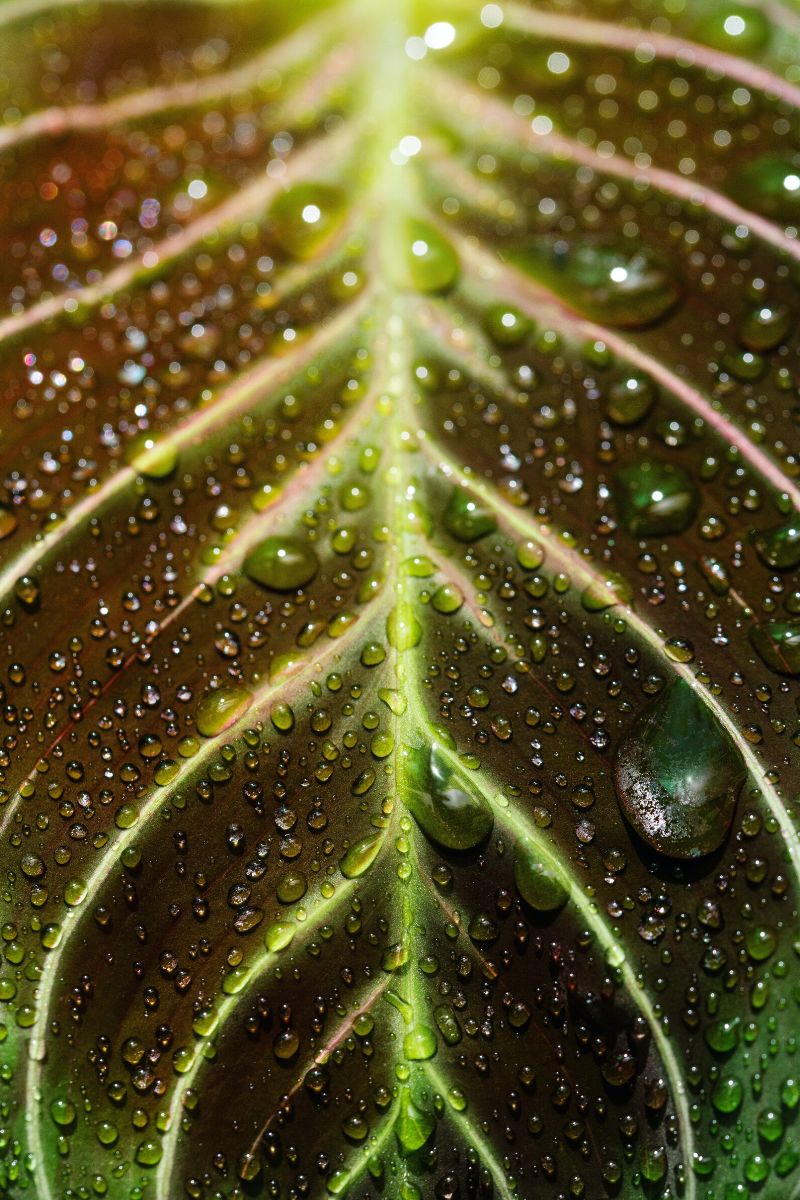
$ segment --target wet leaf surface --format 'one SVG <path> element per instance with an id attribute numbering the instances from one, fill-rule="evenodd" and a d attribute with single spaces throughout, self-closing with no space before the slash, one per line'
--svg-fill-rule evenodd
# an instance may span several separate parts
<path id="1" fill-rule="evenodd" d="M 800 1184 L 797 1083 L 800 674 L 798 312 L 800 181 L 800 10 L 790 4 L 607 0 L 500 4 L 215 0 L 1 0 L 0 327 L 1 852 L 2 890 L 0 1195 L 14 1200 L 398 1197 L 403 1200 L 793 1197 Z"/>

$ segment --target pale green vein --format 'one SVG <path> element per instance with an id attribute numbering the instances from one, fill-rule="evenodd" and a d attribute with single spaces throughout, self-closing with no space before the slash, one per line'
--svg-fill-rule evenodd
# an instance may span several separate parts
<path id="1" fill-rule="evenodd" d="M 375 620 L 385 617 L 385 600 L 378 596 L 362 609 L 360 617 L 340 639 L 330 639 L 327 645 L 288 670 L 280 680 L 266 683 L 256 690 L 251 708 L 223 737 L 207 740 L 195 757 L 187 761 L 178 775 L 168 786 L 154 789 L 143 806 L 136 824 L 122 832 L 105 847 L 97 865 L 87 878 L 86 896 L 94 896 L 106 886 L 117 870 L 120 855 L 139 840 L 142 830 L 164 805 L 217 754 L 224 741 L 233 739 L 256 721 L 265 717 L 273 705 L 286 702 L 297 692 L 303 689 L 332 662 L 347 656 Z M 48 1028 L 51 1004 L 61 983 L 61 961 L 75 927 L 84 919 L 85 909 L 76 907 L 68 916 L 61 941 L 46 958 L 37 995 L 37 1017 L 31 1032 L 28 1057 L 24 1072 L 24 1094 L 29 1097 L 40 1096 L 42 1070 L 48 1047 Z M 37 1105 L 30 1105 L 30 1148 L 34 1158 L 34 1174 L 39 1191 L 37 1200 L 55 1200 L 45 1171 L 41 1130 L 42 1116 Z M 188 1074 L 181 1077 L 182 1095 Z"/>
<path id="2" fill-rule="evenodd" d="M 272 201 L 292 183 L 320 172 L 342 161 L 353 147 L 358 133 L 358 124 L 351 123 L 297 151 L 289 162 L 286 173 L 278 177 L 264 173 L 214 207 L 186 224 L 179 232 L 168 236 L 141 255 L 116 266 L 97 282 L 51 295 L 22 311 L 0 319 L 0 342 L 28 332 L 49 320 L 87 308 L 93 308 L 132 285 L 137 285 L 210 239 L 215 240 L 221 237 L 225 227 L 236 229 L 248 220 L 262 220 Z"/>
<path id="3" fill-rule="evenodd" d="M 300 507 L 307 506 L 309 496 L 322 482 L 331 469 L 332 461 L 350 445 L 357 446 L 366 432 L 376 421 L 374 389 L 348 416 L 338 433 L 320 449 L 312 462 L 301 460 L 276 488 L 274 498 L 265 507 L 254 513 L 238 527 L 223 547 L 216 563 L 203 571 L 199 583 L 161 620 L 156 631 L 145 642 L 150 646 L 193 606 L 208 587 L 214 587 L 224 575 L 239 568 L 248 552 L 263 538 L 268 529 L 274 529 L 276 520 L 281 520 L 288 526 Z M 46 761 L 54 750 L 100 700 L 114 690 L 129 668 L 138 658 L 138 650 L 127 658 L 120 669 L 113 674 L 99 696 L 91 698 L 78 716 L 63 727 L 40 757 Z M 0 822 L 0 836 L 12 820 L 18 796 L 7 807 Z M 26 776 L 28 782 L 34 782 L 40 772 L 35 765 Z"/>
<path id="4" fill-rule="evenodd" d="M 422 437 L 422 447 L 433 464 L 461 486 L 467 488 L 493 511 L 508 531 L 533 542 L 543 550 L 547 565 L 565 573 L 582 588 L 595 584 L 602 586 L 605 577 L 603 571 L 573 548 L 562 536 L 542 526 L 523 509 L 516 507 L 501 497 L 494 485 L 462 467 L 428 437 Z M 664 635 L 657 631 L 633 608 L 625 608 L 624 621 L 632 634 L 647 645 L 657 654 L 667 670 L 683 679 L 722 725 L 740 751 L 755 789 L 762 797 L 780 828 L 796 876 L 800 881 L 800 839 L 791 817 L 762 763 L 728 711 L 697 678 L 689 666 L 675 661 L 666 652 Z"/>
<path id="5" fill-rule="evenodd" d="M 487 292 L 505 302 L 515 304 L 535 321 L 550 321 L 556 331 L 564 333 L 573 340 L 580 339 L 588 343 L 601 342 L 622 360 L 642 370 L 665 388 L 673 397 L 700 417 L 717 437 L 737 449 L 745 463 L 779 493 L 785 493 L 800 509 L 800 488 L 773 459 L 758 446 L 731 420 L 716 408 L 699 389 L 673 371 L 657 358 L 615 331 L 582 317 L 541 282 L 521 272 L 466 238 L 455 238 L 466 266 L 471 267 L 481 286 L 480 298 L 485 305 Z M 474 285 L 468 278 L 464 286 L 465 294 L 469 294 Z"/>
<path id="6" fill-rule="evenodd" d="M 299 341 L 286 356 L 275 358 L 265 358 L 214 396 L 209 403 L 195 410 L 189 418 L 160 437 L 159 446 L 178 453 L 207 439 L 212 432 L 224 429 L 240 417 L 250 412 L 261 397 L 273 398 L 275 389 L 286 385 L 311 363 L 328 351 L 339 355 L 348 336 L 352 336 L 369 301 L 369 292 L 365 293 L 308 339 Z M 20 553 L 6 562 L 0 574 L 0 597 L 6 597 L 20 576 L 29 574 L 45 556 L 55 551 L 89 519 L 136 480 L 137 472 L 133 466 L 121 466 L 98 487 L 88 493 L 70 509 L 58 524 L 35 540 Z"/>
<path id="7" fill-rule="evenodd" d="M 224 99 L 261 86 L 270 79 L 270 73 L 279 70 L 283 75 L 308 63 L 309 59 L 319 59 L 334 28 L 329 13 L 325 18 L 306 25 L 237 66 L 193 81 L 168 83 L 115 97 L 104 102 L 57 106 L 33 112 L 0 129 L 0 151 L 42 136 L 62 137 L 66 132 L 99 130 L 179 109 L 185 109 Z"/>
<path id="8" fill-rule="evenodd" d="M 442 1097 L 445 1104 L 448 1118 L 458 1130 L 467 1146 L 471 1146 L 478 1152 L 481 1161 L 488 1169 L 494 1182 L 499 1200 L 520 1200 L 519 1194 L 509 1184 L 506 1173 L 498 1162 L 496 1153 L 487 1140 L 476 1128 L 474 1124 L 465 1113 L 457 1110 L 448 1100 L 448 1088 L 446 1082 L 433 1061 L 423 1063 L 423 1070 L 431 1085 Z"/>
<path id="9" fill-rule="evenodd" d="M 632 968 L 620 940 L 601 915 L 595 903 L 589 899 L 577 879 L 536 825 L 503 796 L 502 790 L 489 778 L 483 769 L 467 770 L 457 754 L 444 745 L 440 745 L 440 751 L 457 773 L 470 780 L 492 807 L 499 824 L 506 827 L 518 842 L 533 844 L 543 863 L 561 882 L 574 906 L 602 949 L 608 966 L 618 971 L 626 990 L 648 1024 L 668 1077 L 681 1130 L 683 1153 L 687 1175 L 686 1200 L 694 1200 L 696 1188 L 692 1165 L 694 1149 L 694 1139 L 687 1088 L 682 1069 L 672 1043 L 666 1034 L 643 985 Z"/>

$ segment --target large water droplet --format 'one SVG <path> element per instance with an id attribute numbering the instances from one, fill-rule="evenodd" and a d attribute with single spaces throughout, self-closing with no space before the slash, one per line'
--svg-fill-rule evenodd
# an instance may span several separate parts
<path id="1" fill-rule="evenodd" d="M 346 879 L 353 879 L 361 876 L 372 866 L 380 850 L 383 839 L 383 833 L 374 833 L 364 837 L 350 847 L 340 861 L 339 868 Z"/>
<path id="2" fill-rule="evenodd" d="M 765 14 L 751 5 L 722 3 L 717 5 L 693 25 L 692 33 L 697 40 L 722 51 L 745 56 L 763 49 L 770 40 L 771 26 Z"/>
<path id="3" fill-rule="evenodd" d="M 555 911 L 565 903 L 569 894 L 568 888 L 558 872 L 545 862 L 542 855 L 532 842 L 524 842 L 517 845 L 515 852 L 514 867 L 515 884 L 523 899 L 535 910 L 543 913 Z"/>
<path id="4" fill-rule="evenodd" d="M 402 798 L 423 831 L 439 845 L 452 850 L 468 850 L 480 844 L 489 834 L 493 825 L 493 815 L 483 798 L 471 788 L 460 772 L 456 772 L 440 746 L 434 741 L 428 746 L 403 749 L 404 784 Z"/>
<path id="5" fill-rule="evenodd" d="M 674 682 L 643 711 L 617 753 L 614 782 L 622 811 L 637 833 L 652 847 L 671 858 L 690 858 L 714 852 L 724 841 L 732 821 L 738 795 L 746 774 L 743 760 L 732 739 L 688 683 L 681 679 Z"/>
<path id="6" fill-rule="evenodd" d="M 139 435 L 132 439 L 125 449 L 125 462 L 138 473 L 150 479 L 162 479 L 167 477 L 176 469 L 178 458 L 176 448 L 166 437 L 147 432 Z"/>
<path id="7" fill-rule="evenodd" d="M 771 568 L 781 570 L 793 569 L 800 566 L 800 514 L 796 514 L 793 518 L 783 523 L 758 532 L 753 540 L 758 553 L 764 563 Z"/>
<path id="8" fill-rule="evenodd" d="M 683 532 L 693 521 L 699 507 L 699 496 L 696 488 L 686 473 L 674 465 L 656 460 L 626 466 L 617 472 L 615 479 L 615 497 L 621 520 L 628 532 L 637 537 L 662 536 Z"/>
<path id="9" fill-rule="evenodd" d="M 401 1089 L 398 1115 L 396 1119 L 395 1130 L 401 1149 L 407 1153 L 412 1153 L 422 1148 L 430 1138 L 435 1128 L 435 1120 L 432 1113 L 422 1107 L 413 1095 L 410 1087 L 405 1086 Z"/>
<path id="10" fill-rule="evenodd" d="M 15 531 L 18 525 L 18 519 L 15 513 L 8 508 L 0 505 L 0 540 L 7 538 Z"/>
<path id="11" fill-rule="evenodd" d="M 749 161 L 732 175 L 728 193 L 741 205 L 769 218 L 787 222 L 795 222 L 800 216 L 800 167 L 790 159 L 776 156 L 763 156 Z"/>
<path id="12" fill-rule="evenodd" d="M 791 676 L 800 675 L 800 620 L 782 620 L 778 619 L 755 626 L 749 634 L 749 639 L 753 647 L 765 663 L 777 673 Z"/>
<path id="13" fill-rule="evenodd" d="M 446 291 L 455 283 L 460 271 L 460 264 L 457 254 L 445 237 L 429 224 L 415 219 L 410 219 L 405 223 L 404 234 L 406 248 L 407 268 L 411 286 L 420 292 L 429 293 Z"/>
<path id="14" fill-rule="evenodd" d="M 496 530 L 497 526 L 493 515 L 482 507 L 477 500 L 462 488 L 454 488 L 450 496 L 444 515 L 444 526 L 457 539 L 466 543 L 472 543 Z"/>
<path id="15" fill-rule="evenodd" d="M 216 736 L 236 723 L 249 709 L 253 700 L 252 694 L 242 687 L 223 687 L 212 692 L 201 701 L 198 707 L 195 720 L 197 730 L 202 736 L 210 738 Z"/>
<path id="16" fill-rule="evenodd" d="M 310 259 L 317 255 L 341 227 L 346 213 L 345 196 L 337 187 L 316 183 L 300 183 L 290 188 L 277 199 L 271 209 L 274 237 L 287 253 L 298 259 Z"/>
<path id="17" fill-rule="evenodd" d="M 571 243 L 563 239 L 543 238 L 510 257 L 523 269 L 552 288 L 584 314 L 607 325 L 629 328 L 643 327 L 656 323 L 670 313 L 681 300 L 683 293 L 681 281 L 670 266 L 653 251 L 624 244 L 583 242 Z"/>
<path id="18" fill-rule="evenodd" d="M 295 590 L 308 584 L 315 576 L 319 568 L 319 561 L 312 547 L 298 538 L 273 536 L 267 538 L 245 559 L 244 570 L 250 579 L 271 590 L 282 592 Z"/>

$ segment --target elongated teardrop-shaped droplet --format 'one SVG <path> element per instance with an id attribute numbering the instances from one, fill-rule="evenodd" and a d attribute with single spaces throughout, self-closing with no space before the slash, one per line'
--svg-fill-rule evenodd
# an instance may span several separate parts
<path id="1" fill-rule="evenodd" d="M 449 533 L 463 543 L 472 543 L 495 531 L 497 527 L 496 521 L 490 512 L 483 508 L 477 500 L 462 488 L 454 488 L 451 494 L 444 515 L 444 524 Z"/>
<path id="2" fill-rule="evenodd" d="M 616 605 L 629 605 L 633 597 L 633 587 L 627 579 L 617 572 L 608 571 L 600 578 L 594 581 L 585 588 L 581 596 L 582 605 L 588 612 L 598 612 Z"/>
<path id="3" fill-rule="evenodd" d="M 516 846 L 514 862 L 514 877 L 516 886 L 523 899 L 535 910 L 542 913 L 553 912 L 562 906 L 568 898 L 568 888 L 558 872 L 550 867 L 532 842 L 522 842 Z"/>
<path id="4" fill-rule="evenodd" d="M 433 1114 L 419 1104 L 413 1095 L 410 1087 L 405 1086 L 401 1089 L 399 1110 L 395 1125 L 395 1132 L 402 1151 L 412 1153 L 422 1148 L 430 1138 L 435 1128 L 435 1120 Z"/>
<path id="5" fill-rule="evenodd" d="M 545 283 L 585 315 L 606 325 L 628 328 L 647 327 L 666 317 L 681 301 L 684 292 L 681 280 L 655 252 L 623 243 L 573 242 L 548 237 L 540 239 L 509 257 L 527 273 Z"/>
<path id="6" fill-rule="evenodd" d="M 203 736 L 209 738 L 216 736 L 233 725 L 247 712 L 253 701 L 253 695 L 242 687 L 224 687 L 213 691 L 200 702 L 195 718 L 197 731 Z"/>
<path id="7" fill-rule="evenodd" d="M 286 252 L 296 258 L 305 260 L 316 256 L 341 227 L 346 214 L 345 196 L 341 190 L 329 185 L 305 182 L 291 187 L 276 200 L 271 209 L 274 238 Z"/>
<path id="8" fill-rule="evenodd" d="M 479 845 L 489 834 L 493 825 L 493 815 L 485 801 L 469 785 L 460 772 L 456 773 L 435 740 L 431 745 L 419 748 L 405 747 L 402 753 L 404 774 L 402 798 L 424 833 L 441 846 L 453 850 L 467 850 Z"/>
<path id="9" fill-rule="evenodd" d="M 160 479 L 168 477 L 176 468 L 178 459 L 177 452 L 174 445 L 167 439 L 151 433 L 142 433 L 130 441 L 125 450 L 125 462 L 145 478 Z"/>
<path id="10" fill-rule="evenodd" d="M 407 270 L 412 288 L 424 293 L 444 292 L 454 285 L 459 275 L 460 265 L 457 254 L 447 239 L 428 223 L 410 218 L 405 224 L 404 235 L 406 242 Z"/>
<path id="11" fill-rule="evenodd" d="M 387 637 L 390 645 L 395 649 L 402 652 L 413 648 L 419 644 L 422 636 L 422 627 L 409 603 L 402 601 L 392 609 L 387 618 L 386 625 Z"/>
<path id="12" fill-rule="evenodd" d="M 800 675 L 800 620 L 785 620 L 777 619 L 754 627 L 749 634 L 751 644 L 761 658 L 771 669 L 780 674 L 792 676 Z"/>
<path id="13" fill-rule="evenodd" d="M 642 712 L 618 750 L 615 765 L 615 786 L 621 809 L 633 828 L 651 847 L 670 857 L 685 859 L 712 853 L 724 842 L 730 828 L 738 795 L 746 775 L 743 758 L 730 736 L 688 683 L 681 679 L 673 683 Z"/>
<path id="14" fill-rule="evenodd" d="M 308 584 L 315 576 L 319 568 L 319 561 L 313 548 L 306 542 L 300 539 L 289 537 L 272 536 L 267 538 L 244 560 L 244 571 L 250 579 L 271 590 L 282 592 L 293 591 Z"/>
<path id="15" fill-rule="evenodd" d="M 754 542 L 757 551 L 763 562 L 772 569 L 787 570 L 800 566 L 800 513 L 782 524 L 757 532 Z"/>
<path id="16" fill-rule="evenodd" d="M 730 196 L 743 206 L 769 218 L 787 222 L 795 222 L 800 216 L 800 168 L 788 157 L 770 156 L 749 159 L 732 177 L 728 189 Z"/>
<path id="17" fill-rule="evenodd" d="M 628 465 L 616 473 L 614 493 L 620 517 L 627 531 L 636 537 L 663 536 L 684 532 L 694 520 L 699 506 L 699 495 L 695 486 L 683 470 L 669 463 L 654 460 Z"/>
<path id="18" fill-rule="evenodd" d="M 380 850 L 384 835 L 380 832 L 368 835 L 354 843 L 346 852 L 340 861 L 339 866 L 342 874 L 348 879 L 358 878 L 369 870 L 376 858 Z"/>

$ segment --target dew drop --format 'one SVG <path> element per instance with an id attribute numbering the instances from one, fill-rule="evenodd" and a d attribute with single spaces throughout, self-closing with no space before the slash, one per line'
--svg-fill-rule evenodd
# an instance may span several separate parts
<path id="1" fill-rule="evenodd" d="M 139 474 L 151 479 L 165 479 L 174 472 L 178 461 L 177 451 L 172 443 L 165 437 L 147 432 L 134 437 L 127 446 L 125 452 L 125 462 Z"/>
<path id="2" fill-rule="evenodd" d="M 411 286 L 418 291 L 425 293 L 443 292 L 451 288 L 458 278 L 460 267 L 458 256 L 448 240 L 428 223 L 410 218 L 405 224 L 404 233 L 407 270 Z"/>
<path id="3" fill-rule="evenodd" d="M 732 821 L 738 795 L 746 774 L 743 760 L 731 738 L 687 682 L 681 679 L 674 682 L 642 712 L 616 754 L 615 785 L 621 809 L 636 832 L 653 848 L 670 857 L 684 859 L 711 853 L 724 842 Z"/>
<path id="4" fill-rule="evenodd" d="M 668 315 L 682 299 L 683 287 L 674 271 L 654 251 L 609 243 L 586 242 L 571 244 L 564 239 L 543 238 L 530 247 L 511 256 L 523 269 L 552 288 L 587 316 L 611 326 L 637 328 L 654 324 Z"/>
<path id="5" fill-rule="evenodd" d="M 213 691 L 200 702 L 195 718 L 197 731 L 205 738 L 215 737 L 238 722 L 251 706 L 254 696 L 242 687 L 225 687 Z"/>
<path id="6" fill-rule="evenodd" d="M 488 836 L 493 826 L 493 815 L 484 800 L 455 772 L 436 741 L 420 748 L 404 747 L 402 754 L 406 782 L 401 796 L 424 833 L 440 846 L 454 850 L 464 850 L 474 848 Z"/>
<path id="7" fill-rule="evenodd" d="M 699 505 L 699 496 L 696 488 L 686 473 L 676 466 L 656 460 L 629 465 L 617 472 L 614 492 L 621 520 L 628 532 L 637 537 L 663 536 L 684 532 L 695 518 Z"/>
<path id="8" fill-rule="evenodd" d="M 544 913 L 554 912 L 566 902 L 569 894 L 568 887 L 558 872 L 544 862 L 541 854 L 532 842 L 522 842 L 516 846 L 514 861 L 514 878 L 517 889 L 524 900 L 536 911 Z"/>
<path id="9" fill-rule="evenodd" d="M 468 492 L 461 488 L 455 488 L 451 493 L 444 515 L 444 527 L 458 540 L 465 543 L 472 543 L 495 531 L 497 527 L 494 517 L 475 500 Z"/>
<path id="10" fill-rule="evenodd" d="M 343 876 L 348 879 L 355 879 L 366 873 L 374 863 L 380 850 L 383 840 L 383 834 L 375 833 L 360 839 L 350 847 L 340 860 L 339 867 Z"/>
<path id="11" fill-rule="evenodd" d="M 293 591 L 308 584 L 315 576 L 320 567 L 316 552 L 305 542 L 297 538 L 272 536 L 267 538 L 245 559 L 244 570 L 248 577 L 268 589 L 280 592 Z"/>
<path id="12" fill-rule="evenodd" d="M 800 675 L 800 620 L 782 620 L 778 619 L 754 626 L 749 633 L 750 643 L 764 662 L 777 673 L 790 676 Z"/>
<path id="13" fill-rule="evenodd" d="M 294 258 L 305 260 L 313 258 L 321 252 L 342 226 L 346 213 L 345 196 L 341 190 L 333 186 L 317 183 L 301 183 L 289 188 L 275 201 L 270 212 L 274 236 L 279 245 Z"/>

